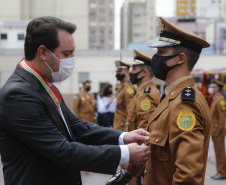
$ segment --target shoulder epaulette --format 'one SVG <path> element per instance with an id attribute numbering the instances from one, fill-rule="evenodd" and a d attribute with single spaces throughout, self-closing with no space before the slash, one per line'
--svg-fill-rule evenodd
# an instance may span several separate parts
<path id="1" fill-rule="evenodd" d="M 183 89 L 181 96 L 181 100 L 190 101 L 195 101 L 195 90 L 194 89 L 190 87 L 187 87 Z"/>
<path id="2" fill-rule="evenodd" d="M 143 93 L 150 93 L 151 91 L 151 87 L 147 87 L 147 89 L 146 87 Z"/>

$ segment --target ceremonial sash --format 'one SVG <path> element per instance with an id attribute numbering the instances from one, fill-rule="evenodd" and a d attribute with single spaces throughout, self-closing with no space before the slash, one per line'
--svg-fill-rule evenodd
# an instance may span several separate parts
<path id="1" fill-rule="evenodd" d="M 50 96 L 54 103 L 57 108 L 58 109 L 60 105 L 61 99 L 57 91 L 54 87 L 55 86 L 50 87 L 49 83 L 39 74 L 37 70 L 36 70 L 27 62 L 25 58 L 23 58 L 23 60 L 19 63 L 20 67 L 21 67 L 32 74 L 33 75 L 38 79 Z"/>

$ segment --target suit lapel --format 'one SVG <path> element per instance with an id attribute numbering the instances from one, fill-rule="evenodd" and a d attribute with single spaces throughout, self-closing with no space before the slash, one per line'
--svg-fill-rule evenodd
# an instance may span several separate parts
<path id="1" fill-rule="evenodd" d="M 70 138 L 70 136 L 67 130 L 63 120 L 58 111 L 56 106 L 50 96 L 42 85 L 35 76 L 30 73 L 22 68 L 18 65 L 15 70 L 15 74 L 16 73 L 29 83 L 32 87 L 38 91 L 44 100 L 46 100 L 46 103 L 54 116 L 60 118 L 61 121 L 56 123 L 57 122 L 53 122 L 53 124 L 59 127 L 65 131 L 69 137 L 67 138 Z M 73 137 L 72 132 L 70 127 L 67 123 L 71 136 Z M 62 97 L 58 90 L 57 90 L 61 97 L 62 100 Z M 67 122 L 69 121 L 65 118 L 66 122 Z M 59 120 L 58 118 L 57 120 Z"/>

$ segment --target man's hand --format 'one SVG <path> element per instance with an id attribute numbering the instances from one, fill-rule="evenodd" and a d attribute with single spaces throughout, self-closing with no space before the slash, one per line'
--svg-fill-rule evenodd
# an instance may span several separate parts
<path id="1" fill-rule="evenodd" d="M 129 159 L 129 163 L 131 163 L 135 165 L 145 165 L 146 161 L 149 159 L 151 152 L 149 146 L 145 145 L 146 144 L 139 145 L 136 143 L 132 143 L 127 145 L 129 150 L 130 157 Z"/>
<path id="2" fill-rule="evenodd" d="M 106 184 L 107 185 L 125 185 L 134 177 L 130 175 L 129 175 L 124 167 L 123 169 L 121 169 L 120 173 L 118 173 L 111 178 Z"/>
<path id="3" fill-rule="evenodd" d="M 151 134 L 147 131 L 143 129 L 136 129 L 138 130 L 134 130 L 130 132 L 125 133 L 123 140 L 125 144 L 136 143 L 140 145 L 146 141 L 150 140 L 149 139 L 149 134 Z"/>

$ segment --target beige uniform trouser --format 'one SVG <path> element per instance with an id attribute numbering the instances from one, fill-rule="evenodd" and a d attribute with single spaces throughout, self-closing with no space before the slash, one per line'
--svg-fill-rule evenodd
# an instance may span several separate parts
<path id="1" fill-rule="evenodd" d="M 216 159 L 216 163 L 217 173 L 218 174 L 224 177 L 226 177 L 226 161 L 225 148 L 224 139 L 220 140 L 215 136 L 212 136 L 212 138 L 214 145 Z"/>

